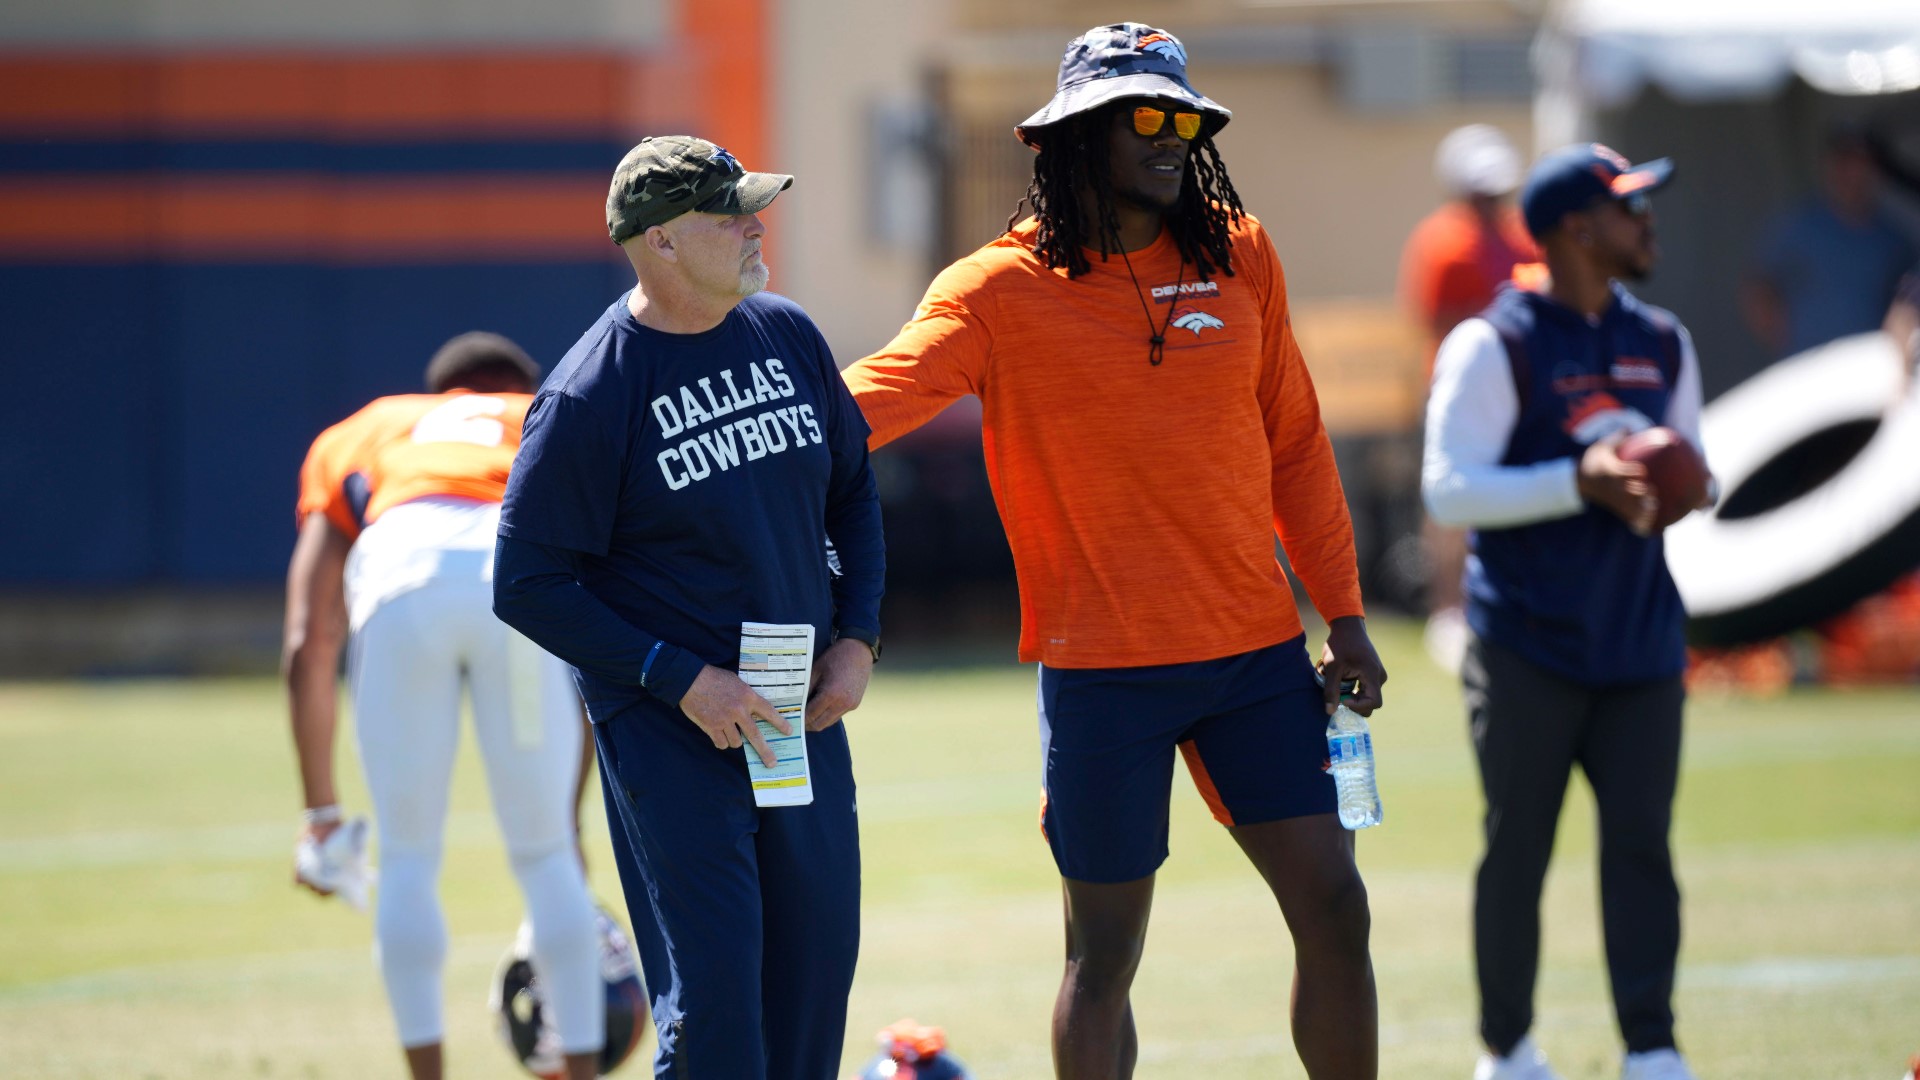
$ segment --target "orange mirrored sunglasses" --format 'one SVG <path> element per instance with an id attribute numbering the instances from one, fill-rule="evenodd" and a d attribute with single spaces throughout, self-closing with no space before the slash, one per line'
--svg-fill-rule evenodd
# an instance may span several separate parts
<path id="1" fill-rule="evenodd" d="M 1166 111 L 1149 106 L 1138 106 L 1133 111 L 1133 126 L 1137 134 L 1147 138 L 1161 134 L 1169 117 Z M 1174 130 L 1182 140 L 1191 141 L 1199 135 L 1203 121 L 1202 113 L 1181 111 L 1170 114 Z"/>

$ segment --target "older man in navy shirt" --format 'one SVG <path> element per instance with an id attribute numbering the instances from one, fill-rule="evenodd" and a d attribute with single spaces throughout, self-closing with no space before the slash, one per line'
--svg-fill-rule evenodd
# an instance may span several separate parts
<path id="1" fill-rule="evenodd" d="M 655 1074 L 781 1080 L 829 1080 L 837 1071 L 858 944 L 859 861 L 854 789 L 843 715 L 860 704 L 877 651 L 884 557 L 880 512 L 865 447 L 868 431 L 819 332 L 798 305 L 767 293 L 760 213 L 793 178 L 747 171 L 724 149 L 691 137 L 656 137 L 635 146 L 617 168 L 607 204 L 609 233 L 634 266 L 638 282 L 594 323 L 553 372 L 531 407 L 503 507 L 496 558 L 495 612 L 574 668 L 595 727 L 615 852 L 660 1034 Z M 757 807 L 742 747 L 774 764 L 758 723 L 793 734 L 774 708 L 736 675 L 743 621 L 813 625 L 817 644 L 804 727 L 814 800 L 806 806 Z"/>

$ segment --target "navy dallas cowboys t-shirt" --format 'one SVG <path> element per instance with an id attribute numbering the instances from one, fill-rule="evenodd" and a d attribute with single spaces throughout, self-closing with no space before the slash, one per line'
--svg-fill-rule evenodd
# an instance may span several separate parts
<path id="1" fill-rule="evenodd" d="M 504 502 L 500 536 L 575 552 L 577 580 L 589 593 L 647 638 L 656 638 L 717 667 L 735 668 L 742 621 L 814 624 L 817 651 L 826 648 L 834 625 L 877 630 L 884 540 L 865 443 L 869 433 L 818 330 L 796 303 L 765 293 L 745 299 L 712 331 L 682 335 L 652 330 L 633 319 L 625 294 L 600 317 L 554 370 L 532 404 Z M 644 693 L 583 671 L 589 701 Z M 830 537 L 841 556 L 846 576 L 834 579 L 824 546 Z"/>

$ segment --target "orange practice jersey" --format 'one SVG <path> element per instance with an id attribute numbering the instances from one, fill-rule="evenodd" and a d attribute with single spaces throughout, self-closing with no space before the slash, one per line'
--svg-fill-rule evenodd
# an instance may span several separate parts
<path id="1" fill-rule="evenodd" d="M 1403 301 L 1431 336 L 1427 358 L 1429 370 L 1440 339 L 1458 322 L 1477 313 L 1491 302 L 1497 287 L 1508 279 L 1515 265 L 1540 258 L 1518 212 L 1509 206 L 1499 210 L 1496 228 L 1490 229 L 1471 208 L 1456 202 L 1441 207 L 1422 221 L 1410 236 L 1402 255 L 1400 285 Z"/>
<path id="2" fill-rule="evenodd" d="M 387 508 L 427 496 L 452 496 L 486 502 L 501 502 L 532 396 L 523 393 L 484 394 L 458 392 L 381 397 L 321 434 L 312 445 L 302 469 L 298 517 L 320 511 L 348 537 L 355 537 Z"/>
<path id="3" fill-rule="evenodd" d="M 1021 659 L 1063 668 L 1140 666 L 1223 657 L 1278 643 L 1302 632 L 1293 595 L 1275 555 L 1275 533 L 1324 619 L 1362 614 L 1350 520 L 1313 387 L 1290 325 L 1282 268 L 1267 235 L 1254 219 L 1244 217 L 1233 233 L 1234 274 L 1199 283 L 1167 234 L 1129 258 L 1157 330 L 1166 325 L 1163 363 L 1151 365 L 1147 316 L 1126 265 L 1117 254 L 1076 280 L 1042 265 L 1030 250 L 1036 226 L 1031 220 L 943 271 L 893 343 L 848 368 L 846 379 L 873 430 L 874 448 L 916 428 L 963 394 L 981 398 L 987 471 L 1015 559 L 1022 606 Z"/>

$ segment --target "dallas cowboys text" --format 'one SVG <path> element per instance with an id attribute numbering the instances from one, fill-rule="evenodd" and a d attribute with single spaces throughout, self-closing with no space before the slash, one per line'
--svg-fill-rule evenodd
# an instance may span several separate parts
<path id="1" fill-rule="evenodd" d="M 653 399 L 649 407 L 666 441 L 684 434 L 688 437 L 657 454 L 657 462 L 670 490 L 679 490 L 721 471 L 795 447 L 824 442 L 824 436 L 810 403 L 764 409 L 755 415 L 696 432 L 701 427 L 759 404 L 794 397 L 795 387 L 778 358 L 748 364 L 746 376 L 738 379 L 730 368 Z"/>

